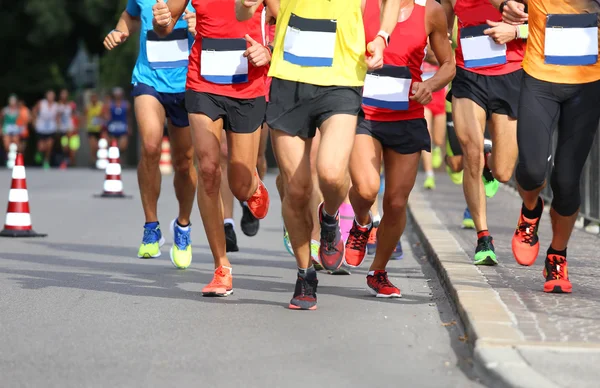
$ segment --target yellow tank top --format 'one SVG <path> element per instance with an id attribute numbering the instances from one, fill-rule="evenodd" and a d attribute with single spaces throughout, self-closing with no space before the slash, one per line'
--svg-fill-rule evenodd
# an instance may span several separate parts
<path id="1" fill-rule="evenodd" d="M 274 50 L 269 76 L 287 80 L 322 86 L 363 86 L 367 68 L 365 61 L 365 39 L 360 0 L 281 0 L 276 26 Z"/>
<path id="2" fill-rule="evenodd" d="M 87 128 L 88 132 L 100 132 L 102 127 L 102 120 L 101 116 L 103 108 L 103 103 L 100 102 L 95 105 L 89 105 L 87 111 Z"/>
<path id="3" fill-rule="evenodd" d="M 593 13 L 600 12 L 600 6 L 595 0 L 529 0 L 528 4 L 529 24 L 529 34 L 526 52 L 523 62 L 523 69 L 532 77 L 549 82 L 572 84 L 586 83 L 600 80 L 600 64 L 595 40 L 598 36 L 598 14 L 594 19 Z M 575 15 L 576 20 L 570 16 L 566 18 L 561 15 Z M 547 33 L 552 35 L 546 43 Z"/>

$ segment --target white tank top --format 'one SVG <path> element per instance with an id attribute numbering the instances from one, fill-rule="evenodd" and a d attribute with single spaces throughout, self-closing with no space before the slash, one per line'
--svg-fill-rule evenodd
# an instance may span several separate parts
<path id="1" fill-rule="evenodd" d="M 59 102 L 58 106 L 58 110 L 59 120 L 58 129 L 62 132 L 67 132 L 71 130 L 73 126 L 72 117 L 72 109 L 69 103 L 64 104 Z"/>
<path id="2" fill-rule="evenodd" d="M 58 104 L 54 102 L 51 106 L 45 99 L 40 102 L 40 106 L 36 123 L 36 129 L 38 133 L 43 134 L 50 134 L 56 132 L 57 128 L 57 122 L 56 122 L 58 111 Z"/>

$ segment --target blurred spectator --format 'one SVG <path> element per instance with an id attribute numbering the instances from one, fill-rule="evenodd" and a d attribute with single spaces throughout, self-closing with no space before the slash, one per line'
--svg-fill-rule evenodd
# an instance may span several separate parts
<path id="1" fill-rule="evenodd" d="M 18 100 L 16 95 L 11 95 L 8 100 L 8 104 L 0 113 L 0 120 L 2 124 L 2 134 L 4 149 L 8 155 L 10 144 L 14 143 L 18 145 L 19 143 L 19 138 L 21 131 L 17 121 L 19 116 Z"/>
<path id="2" fill-rule="evenodd" d="M 78 129 L 76 121 L 77 114 L 76 111 L 76 105 L 73 101 L 69 101 L 69 93 L 65 88 L 60 92 L 58 104 L 58 126 L 57 139 L 60 143 L 63 155 L 60 167 L 63 169 L 70 165 L 74 164 L 75 157 L 75 152 L 79 147 L 79 142 Z"/>
<path id="3" fill-rule="evenodd" d="M 30 110 L 28 109 L 23 100 L 19 100 L 18 103 L 19 111 L 19 115 L 17 119 L 17 124 L 20 128 L 20 137 L 19 152 L 25 153 L 28 137 L 29 139 L 29 126 L 31 123 L 32 119 Z"/>
<path id="4" fill-rule="evenodd" d="M 131 133 L 131 128 L 129 124 L 130 109 L 130 105 L 128 101 L 124 100 L 123 88 L 115 88 L 113 91 L 113 99 L 105 110 L 105 117 L 107 121 L 108 134 L 111 142 L 116 139 L 121 153 L 123 153 L 127 149 L 128 143 L 128 137 Z"/>
<path id="5" fill-rule="evenodd" d="M 98 95 L 95 91 L 92 91 L 89 96 L 89 102 L 85 107 L 86 127 L 90 149 L 90 159 L 92 166 L 95 166 L 98 148 L 98 141 L 101 137 L 105 121 L 104 122 L 103 115 L 104 103 L 99 100 Z"/>
<path id="6" fill-rule="evenodd" d="M 35 157 L 35 160 L 38 164 L 43 162 L 43 169 L 50 169 L 50 158 L 54 142 L 54 137 L 56 133 L 58 125 L 58 105 L 55 100 L 56 96 L 54 91 L 51 90 L 46 93 L 46 97 L 37 103 L 33 110 L 33 111 L 37 141 L 37 153 Z"/>

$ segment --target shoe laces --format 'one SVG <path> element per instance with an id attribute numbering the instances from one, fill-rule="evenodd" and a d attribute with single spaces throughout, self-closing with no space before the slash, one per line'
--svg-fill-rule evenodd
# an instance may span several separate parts
<path id="1" fill-rule="evenodd" d="M 368 244 L 375 244 L 376 242 L 377 232 L 378 228 L 377 227 L 373 227 L 370 233 L 369 232 Z"/>
<path id="2" fill-rule="evenodd" d="M 323 228 L 322 227 L 321 236 L 322 236 L 321 240 L 325 242 L 326 250 L 328 251 L 337 250 L 336 243 L 336 232 L 335 228 L 331 228 L 331 230 L 323 230 Z"/>
<path id="3" fill-rule="evenodd" d="M 221 285 L 225 285 L 225 282 L 223 281 L 227 275 L 228 274 L 226 270 L 222 268 L 218 268 L 215 272 L 212 280 L 209 284 L 209 285 L 214 286 Z"/>
<path id="4" fill-rule="evenodd" d="M 181 250 L 186 250 L 187 246 L 191 245 L 191 234 L 189 230 L 187 231 L 183 231 L 176 226 L 175 227 L 174 240 L 176 246 Z"/>
<path id="5" fill-rule="evenodd" d="M 566 272 L 567 264 L 566 258 L 558 255 L 549 255 L 546 261 L 545 268 L 546 266 L 546 275 L 547 279 L 549 274 L 549 277 L 554 280 L 569 279 Z"/>
<path id="6" fill-rule="evenodd" d="M 531 244 L 533 240 L 535 233 L 535 227 L 533 223 L 528 222 L 523 219 L 522 219 L 518 226 L 518 232 L 521 237 L 523 243 Z"/>
<path id="7" fill-rule="evenodd" d="M 300 276 L 298 276 L 299 281 L 297 284 L 295 292 L 296 296 L 314 296 L 315 292 L 315 288 L 307 279 Z"/>
<path id="8" fill-rule="evenodd" d="M 389 280 L 387 274 L 387 272 L 376 272 L 374 275 L 376 281 L 379 286 L 386 287 L 395 287 Z"/>
<path id="9" fill-rule="evenodd" d="M 144 228 L 144 232 L 142 242 L 144 244 L 150 244 L 158 242 L 160 239 L 160 229 L 156 228 Z"/>
<path id="10" fill-rule="evenodd" d="M 362 230 L 357 227 L 353 227 L 350 231 L 350 235 L 349 240 L 350 249 L 357 250 L 363 250 L 365 246 L 368 242 L 370 235 L 369 230 Z"/>
<path id="11" fill-rule="evenodd" d="M 487 251 L 494 251 L 494 248 L 492 242 L 493 241 L 491 237 L 490 236 L 486 236 L 479 239 L 478 240 L 477 245 L 476 252 Z"/>

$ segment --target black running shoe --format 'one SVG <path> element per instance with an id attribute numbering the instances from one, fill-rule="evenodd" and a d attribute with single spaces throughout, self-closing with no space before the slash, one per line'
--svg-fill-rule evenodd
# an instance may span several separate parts
<path id="1" fill-rule="evenodd" d="M 259 231 L 260 221 L 254 217 L 249 208 L 244 202 L 240 201 L 240 205 L 242 206 L 243 214 L 241 221 L 241 228 L 243 233 L 247 236 L 251 237 L 256 235 Z"/>
<path id="2" fill-rule="evenodd" d="M 492 237 L 488 235 L 480 238 L 477 241 L 477 245 L 474 258 L 474 265 L 494 265 L 498 264 Z"/>
<path id="3" fill-rule="evenodd" d="M 317 289 L 318 281 L 316 272 L 311 272 L 305 276 L 307 277 L 298 276 L 293 297 L 290 302 L 289 307 L 290 309 L 301 310 L 315 310 L 317 307 Z"/>
<path id="4" fill-rule="evenodd" d="M 237 243 L 237 238 L 233 225 L 228 223 L 224 225 L 225 234 L 226 242 L 226 252 L 238 252 L 239 250 Z"/>
<path id="5" fill-rule="evenodd" d="M 329 224 L 325 222 L 322 211 L 323 209 L 323 203 L 318 208 L 321 232 L 319 255 L 321 263 L 326 270 L 331 271 L 335 271 L 340 268 L 343 262 L 345 250 L 345 245 L 341 235 L 339 223 L 339 216 L 337 216 L 334 224 Z"/>

